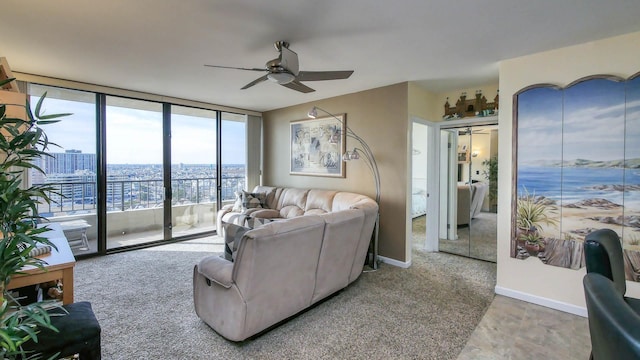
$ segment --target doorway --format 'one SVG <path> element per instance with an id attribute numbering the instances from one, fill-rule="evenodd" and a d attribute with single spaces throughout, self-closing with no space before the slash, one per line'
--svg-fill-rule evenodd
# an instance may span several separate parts
<path id="1" fill-rule="evenodd" d="M 410 207 L 408 211 L 411 219 L 407 228 L 411 242 L 407 248 L 407 258 L 411 258 L 411 250 L 415 249 L 427 251 L 438 251 L 438 190 L 437 169 L 438 158 L 433 146 L 437 146 L 439 132 L 437 123 L 431 122 L 417 118 L 412 118 L 412 125 L 411 148 L 410 160 L 412 172 L 409 187 L 411 194 L 409 199 Z"/>

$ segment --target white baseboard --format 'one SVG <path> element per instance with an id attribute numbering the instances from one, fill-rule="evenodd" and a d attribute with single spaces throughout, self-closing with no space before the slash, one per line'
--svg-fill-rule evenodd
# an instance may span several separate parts
<path id="1" fill-rule="evenodd" d="M 586 308 L 538 296 L 497 286 L 495 288 L 495 293 L 501 295 L 532 303 L 565 312 L 584 317 L 587 317 L 587 310 Z"/>
<path id="2" fill-rule="evenodd" d="M 408 268 L 411 266 L 411 262 L 405 262 L 399 261 L 394 259 L 381 256 L 378 256 L 379 261 L 383 262 L 387 264 L 403 268 Z"/>

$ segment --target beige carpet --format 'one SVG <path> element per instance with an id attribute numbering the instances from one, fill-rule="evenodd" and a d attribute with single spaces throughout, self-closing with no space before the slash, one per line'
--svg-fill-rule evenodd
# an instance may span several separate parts
<path id="1" fill-rule="evenodd" d="M 90 300 L 102 327 L 103 359 L 396 359 L 455 359 L 491 302 L 495 283 L 495 264 L 439 253 L 415 252 L 411 268 L 405 269 L 382 264 L 378 271 L 364 274 L 353 284 L 335 296 L 269 331 L 242 343 L 229 342 L 217 334 L 195 315 L 192 297 L 192 267 L 198 260 L 212 253 L 203 250 L 212 248 L 205 239 L 78 261 L 75 272 L 75 289 L 76 301 Z"/>

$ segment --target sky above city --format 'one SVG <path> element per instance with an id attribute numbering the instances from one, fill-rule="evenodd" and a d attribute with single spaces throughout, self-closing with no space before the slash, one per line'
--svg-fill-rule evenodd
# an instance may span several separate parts
<path id="1" fill-rule="evenodd" d="M 162 164 L 162 114 L 159 112 L 112 106 L 107 106 L 107 164 Z M 62 152 L 73 149 L 82 151 L 82 153 L 96 153 L 95 105 L 91 103 L 46 98 L 44 102 L 43 114 L 72 113 L 72 115 L 62 119 L 59 123 L 43 126 L 51 142 L 59 144 L 61 148 L 52 147 L 49 152 Z M 172 163 L 197 164 L 215 164 L 216 150 L 215 119 L 173 114 L 171 144 L 172 150 Z M 223 121 L 223 164 L 241 164 L 245 162 L 246 152 L 245 123 L 233 121 Z"/>

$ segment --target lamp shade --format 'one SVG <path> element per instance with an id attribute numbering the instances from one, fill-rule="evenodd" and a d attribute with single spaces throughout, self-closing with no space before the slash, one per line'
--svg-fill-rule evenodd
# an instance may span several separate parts
<path id="1" fill-rule="evenodd" d="M 310 109 L 307 115 L 310 118 L 316 118 L 317 116 L 317 109 L 314 105 L 314 107 Z"/>

